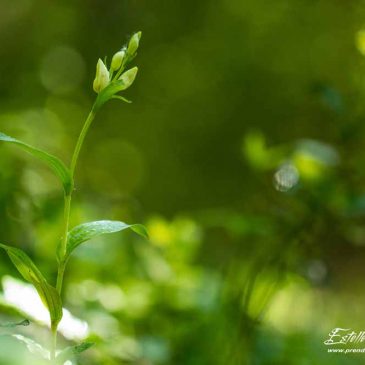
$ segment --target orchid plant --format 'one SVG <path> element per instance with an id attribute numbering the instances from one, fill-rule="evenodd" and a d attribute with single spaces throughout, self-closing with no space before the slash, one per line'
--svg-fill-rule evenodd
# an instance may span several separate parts
<path id="1" fill-rule="evenodd" d="M 71 255 L 79 245 L 97 236 L 129 229 L 144 237 L 148 237 L 146 230 L 141 224 L 129 224 L 119 221 L 103 220 L 84 223 L 70 229 L 70 217 L 72 197 L 75 185 L 74 178 L 78 160 L 87 133 L 96 115 L 104 104 L 111 99 L 116 99 L 129 103 L 131 102 L 118 93 L 124 91 L 132 85 L 137 74 L 138 67 L 128 68 L 128 64 L 136 57 L 141 37 L 141 31 L 132 35 L 128 43 L 113 56 L 109 69 L 106 63 L 99 59 L 96 68 L 96 76 L 92 87 L 97 94 L 95 101 L 79 135 L 69 166 L 53 155 L 0 132 L 0 141 L 7 142 L 17 146 L 45 163 L 52 170 L 62 183 L 64 195 L 64 216 L 62 236 L 56 250 L 58 266 L 58 273 L 55 285 L 50 284 L 28 255 L 18 248 L 0 243 L 0 247 L 5 250 L 10 259 L 24 279 L 33 285 L 42 301 L 48 310 L 50 317 L 50 326 L 52 337 L 50 348 L 46 356 L 48 361 L 52 364 L 63 364 L 71 356 L 80 353 L 90 347 L 91 343 L 84 343 L 57 351 L 57 330 L 63 315 L 62 299 L 61 298 L 64 274 Z"/>

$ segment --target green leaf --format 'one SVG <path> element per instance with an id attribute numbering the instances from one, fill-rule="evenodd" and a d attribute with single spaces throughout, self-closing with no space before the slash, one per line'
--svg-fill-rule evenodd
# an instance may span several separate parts
<path id="1" fill-rule="evenodd" d="M 118 232 L 129 228 L 138 234 L 148 239 L 148 234 L 146 229 L 143 225 L 139 224 L 135 224 L 129 225 L 125 223 L 120 221 L 115 221 L 104 220 L 100 221 L 96 221 L 82 224 L 74 228 L 68 233 L 68 237 L 66 255 L 66 260 L 74 249 L 82 243 L 100 235 L 104 234 L 108 234 Z"/>
<path id="2" fill-rule="evenodd" d="M 73 358 L 78 355 L 87 350 L 95 344 L 90 342 L 89 342 L 85 342 L 75 346 L 71 346 L 66 348 L 59 353 L 56 358 L 57 364 L 64 364 L 64 362 Z"/>
<path id="3" fill-rule="evenodd" d="M 60 179 L 63 185 L 66 194 L 70 194 L 72 187 L 72 178 L 69 170 L 60 159 L 46 152 L 36 148 L 21 141 L 6 135 L 0 132 L 0 141 L 8 142 L 16 145 L 32 155 L 36 157 L 46 163 L 54 172 Z"/>
<path id="4" fill-rule="evenodd" d="M 59 323 L 62 318 L 62 302 L 60 296 L 55 288 L 49 284 L 36 266 L 26 253 L 19 249 L 2 244 L 0 244 L 0 248 L 4 249 L 15 266 L 24 279 L 33 284 L 43 302 L 48 309 L 50 316 L 52 327 Z"/>

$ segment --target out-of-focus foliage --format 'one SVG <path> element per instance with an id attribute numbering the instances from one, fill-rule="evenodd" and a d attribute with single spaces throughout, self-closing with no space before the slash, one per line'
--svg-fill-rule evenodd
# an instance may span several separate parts
<path id="1" fill-rule="evenodd" d="M 365 151 L 363 147 L 365 107 L 365 1 L 250 0 L 186 1 L 87 1 L 0 0 L 0 131 L 69 160 L 76 138 L 95 96 L 92 89 L 95 61 L 103 54 L 112 54 L 133 31 L 142 29 L 144 37 L 138 54 L 140 71 L 133 88 L 125 93 L 132 104 L 109 103 L 98 115 L 80 158 L 72 216 L 72 228 L 85 221 L 107 219 L 145 223 L 151 236 L 149 241 L 129 233 L 96 237 L 89 245 L 81 245 L 72 257 L 65 282 L 64 301 L 66 322 L 59 328 L 63 337 L 60 348 L 85 340 L 96 344 L 79 358 L 78 364 L 189 365 L 228 364 L 232 365 L 363 364 L 363 354 L 347 355 L 329 354 L 323 342 L 335 326 L 362 330 L 365 298 L 362 282 L 365 256 Z M 3 143 L 0 148 L 0 241 L 24 249 L 41 267 L 49 283 L 55 280 L 56 249 L 62 230 L 62 189 L 52 173 L 31 158 L 25 158 Z M 29 317 L 30 326 L 0 327 L 0 364 L 41 364 L 29 358 L 27 346 L 39 354 L 43 349 L 23 339 L 30 338 L 47 348 L 49 340 L 41 304 L 34 301 L 34 291 L 22 282 L 4 254 L 0 260 L 2 287 L 0 323 L 16 323 Z"/>

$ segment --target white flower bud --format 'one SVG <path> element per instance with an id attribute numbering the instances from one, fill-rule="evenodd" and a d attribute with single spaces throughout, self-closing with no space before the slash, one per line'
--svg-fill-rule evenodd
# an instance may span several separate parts
<path id="1" fill-rule="evenodd" d="M 129 42 L 127 51 L 129 55 L 133 56 L 137 50 L 139 46 L 139 43 L 141 38 L 142 32 L 136 32 L 131 38 Z"/>
<path id="2" fill-rule="evenodd" d="M 137 67 L 133 67 L 125 72 L 120 76 L 119 80 L 123 82 L 123 86 L 124 86 L 122 90 L 124 90 L 131 86 L 133 83 L 137 74 L 138 70 L 138 68 Z"/>
<path id="3" fill-rule="evenodd" d="M 111 66 L 111 71 L 114 71 L 119 70 L 122 65 L 123 60 L 125 56 L 125 52 L 126 51 L 122 50 L 116 53 L 115 53 L 112 59 Z"/>
<path id="4" fill-rule="evenodd" d="M 98 93 L 104 89 L 109 83 L 109 72 L 107 68 L 101 59 L 99 59 L 97 64 L 96 71 L 96 75 L 95 79 L 93 83 L 93 87 L 95 92 Z"/>

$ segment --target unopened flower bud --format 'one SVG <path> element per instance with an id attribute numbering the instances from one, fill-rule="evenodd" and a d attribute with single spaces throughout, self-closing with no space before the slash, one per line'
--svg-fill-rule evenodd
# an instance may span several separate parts
<path id="1" fill-rule="evenodd" d="M 137 50 L 139 46 L 139 43 L 141 38 L 142 32 L 136 32 L 131 38 L 129 42 L 127 51 L 130 56 L 134 55 Z"/>
<path id="2" fill-rule="evenodd" d="M 120 76 L 119 80 L 122 81 L 124 86 L 123 89 L 124 90 L 131 86 L 133 83 L 137 74 L 138 70 L 138 68 L 136 67 L 134 67 L 125 72 Z"/>
<path id="3" fill-rule="evenodd" d="M 111 66 L 111 71 L 114 71 L 119 70 L 122 65 L 123 60 L 125 56 L 125 52 L 126 51 L 122 50 L 116 53 L 115 53 L 112 59 Z"/>
<path id="4" fill-rule="evenodd" d="M 104 89 L 109 83 L 109 72 L 107 68 L 101 59 L 99 59 L 97 64 L 96 71 L 96 76 L 93 83 L 93 87 L 95 92 L 98 93 Z"/>

